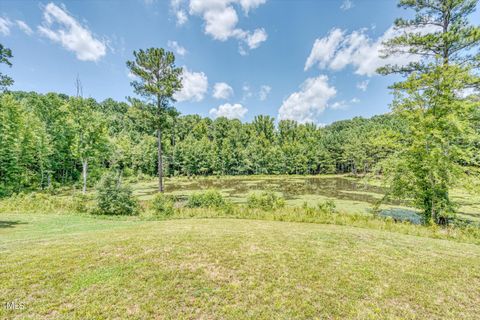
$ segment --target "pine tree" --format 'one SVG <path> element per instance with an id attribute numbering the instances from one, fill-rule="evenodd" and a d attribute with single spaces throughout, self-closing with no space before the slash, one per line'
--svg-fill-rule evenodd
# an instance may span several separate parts
<path id="1" fill-rule="evenodd" d="M 395 154 L 386 161 L 384 166 L 390 195 L 398 197 L 411 198 L 416 207 L 422 210 L 425 220 L 443 224 L 455 211 L 455 206 L 450 197 L 450 190 L 464 177 L 465 169 L 461 165 L 467 159 L 471 158 L 472 145 L 478 137 L 475 132 L 472 117 L 478 104 L 461 96 L 465 89 L 479 86 L 479 80 L 474 71 L 480 67 L 480 55 L 477 50 L 480 43 L 480 27 L 470 25 L 468 17 L 475 9 L 477 1 L 473 0 L 401 0 L 399 6 L 408 9 L 413 9 L 416 13 L 412 19 L 397 19 L 395 25 L 400 35 L 384 43 L 386 57 L 407 52 L 422 58 L 406 65 L 388 65 L 378 70 L 383 74 L 399 73 L 407 76 L 405 80 L 393 85 L 395 97 L 392 107 L 394 113 L 406 121 L 407 125 L 406 134 L 398 137 Z"/>

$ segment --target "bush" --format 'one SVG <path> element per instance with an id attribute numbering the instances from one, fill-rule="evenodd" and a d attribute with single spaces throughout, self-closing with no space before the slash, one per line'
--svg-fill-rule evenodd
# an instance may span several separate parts
<path id="1" fill-rule="evenodd" d="M 200 193 L 195 193 L 191 195 L 188 199 L 186 206 L 189 208 L 222 208 L 227 206 L 227 202 L 219 191 L 215 190 L 210 190 Z"/>
<path id="2" fill-rule="evenodd" d="M 91 197 L 87 195 L 81 194 L 74 194 L 72 198 L 73 200 L 73 207 L 74 211 L 81 213 L 86 213 L 92 211 L 93 209 L 91 205 Z"/>
<path id="3" fill-rule="evenodd" d="M 77 211 L 75 204 L 74 198 L 69 196 L 54 196 L 48 193 L 42 192 L 33 192 L 24 194 L 26 193 L 13 194 L 10 198 L 1 199 L 0 204 L 0 213 L 10 213 L 14 212 L 33 213 L 64 213 Z"/>
<path id="4" fill-rule="evenodd" d="M 131 188 L 122 185 L 119 177 L 111 173 L 107 173 L 102 178 L 97 187 L 97 193 L 96 197 L 97 203 L 97 213 L 108 215 L 133 215 L 138 213 L 138 203 L 134 197 L 133 197 Z"/>
<path id="5" fill-rule="evenodd" d="M 334 201 L 332 200 L 327 200 L 323 202 L 319 202 L 317 205 L 317 208 L 321 211 L 325 212 L 326 213 L 335 213 L 336 211 L 336 205 Z"/>
<path id="6" fill-rule="evenodd" d="M 162 193 L 157 193 L 153 198 L 151 202 L 151 206 L 155 215 L 162 216 L 169 216 L 173 214 L 174 212 L 174 199 L 165 195 Z"/>
<path id="7" fill-rule="evenodd" d="M 255 193 L 250 194 L 247 199 L 247 206 L 250 208 L 257 208 L 262 209 L 267 211 L 274 210 L 279 208 L 283 208 L 285 206 L 285 202 L 284 198 L 279 196 L 275 193 L 271 191 L 265 191 L 259 194 Z"/>

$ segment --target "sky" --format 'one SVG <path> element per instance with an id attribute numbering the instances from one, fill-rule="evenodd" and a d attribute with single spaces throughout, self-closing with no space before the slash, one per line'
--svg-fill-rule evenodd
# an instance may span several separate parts
<path id="1" fill-rule="evenodd" d="M 183 67 L 183 89 L 175 95 L 175 107 L 184 114 L 197 114 L 214 118 L 221 116 L 249 121 L 259 114 L 270 115 L 278 120 L 287 119 L 323 125 L 357 116 L 369 117 L 388 112 L 392 97 L 388 87 L 400 78 L 376 75 L 375 70 L 386 62 L 405 63 L 419 58 L 410 56 L 400 56 L 385 60 L 380 57 L 383 40 L 394 37 L 393 21 L 398 17 L 408 17 L 410 13 L 396 6 L 396 0 L 127 0 L 92 0 L 58 1 L 0 0 L 0 42 L 13 51 L 12 67 L 0 66 L 1 72 L 10 75 L 15 81 L 12 90 L 75 94 L 75 78 L 79 77 L 83 87 L 83 95 L 101 101 L 107 98 L 125 101 L 127 96 L 135 96 L 130 83 L 133 79 L 126 66 L 126 61 L 133 59 L 133 50 L 162 47 L 175 53 L 177 66 Z M 470 19 L 480 21 L 478 10 Z"/>

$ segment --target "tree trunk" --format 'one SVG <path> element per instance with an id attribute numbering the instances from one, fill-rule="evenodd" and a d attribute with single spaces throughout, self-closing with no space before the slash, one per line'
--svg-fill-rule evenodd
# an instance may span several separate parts
<path id="1" fill-rule="evenodd" d="M 87 186 L 87 175 L 88 163 L 86 159 L 84 160 L 82 160 L 82 167 L 83 185 L 83 191 L 82 189 L 83 194 L 86 194 Z"/>
<path id="2" fill-rule="evenodd" d="M 163 168 L 162 153 L 161 142 L 162 136 L 161 129 L 157 129 L 158 149 L 158 168 L 159 188 L 159 192 L 163 192 L 164 191 L 163 180 Z"/>

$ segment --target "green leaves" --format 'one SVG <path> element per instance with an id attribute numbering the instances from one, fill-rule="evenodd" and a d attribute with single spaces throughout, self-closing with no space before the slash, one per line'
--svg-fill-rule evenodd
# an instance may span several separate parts
<path id="1" fill-rule="evenodd" d="M 1 44 L 0 45 L 0 64 L 5 64 L 10 67 L 12 66 L 12 65 L 9 59 L 13 57 L 10 49 L 6 48 Z M 14 82 L 12 78 L 4 74 L 0 73 L 0 92 L 6 91 L 8 87 L 12 85 Z"/>
<path id="2" fill-rule="evenodd" d="M 390 196 L 411 199 L 414 205 L 423 210 L 425 221 L 439 223 L 443 222 L 454 214 L 456 205 L 450 200 L 449 190 L 461 181 L 466 181 L 464 165 L 474 158 L 473 151 L 479 139 L 474 116 L 479 104 L 462 96 L 465 89 L 478 86 L 479 79 L 474 69 L 479 67 L 478 60 L 478 53 L 474 53 L 480 44 L 480 27 L 469 25 L 468 16 L 475 8 L 477 1 L 467 0 L 401 0 L 399 4 L 403 8 L 415 9 L 416 15 L 412 20 L 398 19 L 395 26 L 404 33 L 384 43 L 387 56 L 406 51 L 422 57 L 423 61 L 405 66 L 389 66 L 379 69 L 380 74 L 401 73 L 407 76 L 406 80 L 393 85 L 395 98 L 392 107 L 394 113 L 406 121 L 407 127 L 406 135 L 396 139 L 396 152 L 382 163 Z M 431 28 L 430 32 L 415 32 L 426 27 Z"/>
<path id="3" fill-rule="evenodd" d="M 180 76 L 182 72 L 182 68 L 175 67 L 175 57 L 172 52 L 166 51 L 162 48 L 150 48 L 146 50 L 141 49 L 133 53 L 135 60 L 131 61 L 127 61 L 127 66 L 132 74 L 139 79 L 131 82 L 136 93 L 145 97 L 152 96 L 157 98 L 160 106 L 167 107 L 169 102 L 173 100 L 173 95 L 176 91 L 180 90 L 182 86 Z"/>

